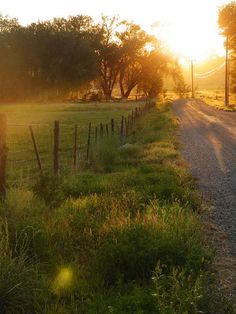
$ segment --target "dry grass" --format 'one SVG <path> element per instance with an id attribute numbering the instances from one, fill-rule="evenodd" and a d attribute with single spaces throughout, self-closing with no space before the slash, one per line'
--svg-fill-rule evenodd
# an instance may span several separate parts
<path id="1" fill-rule="evenodd" d="M 229 97 L 230 104 L 229 106 L 225 106 L 224 99 L 224 90 L 201 90 L 203 91 L 198 91 L 195 93 L 195 97 L 204 100 L 207 104 L 216 108 L 220 110 L 231 111 L 235 111 L 236 109 L 236 95 L 234 94 L 230 94 L 230 99 Z"/>

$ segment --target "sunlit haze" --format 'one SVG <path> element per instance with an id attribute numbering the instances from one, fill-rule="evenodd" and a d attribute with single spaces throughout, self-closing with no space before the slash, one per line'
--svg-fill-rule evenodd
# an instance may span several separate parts
<path id="1" fill-rule="evenodd" d="M 177 55 L 184 60 L 192 59 L 201 60 L 212 54 L 223 55 L 223 39 L 219 34 L 217 23 L 218 6 L 231 1 L 213 0 L 178 0 L 180 1 L 172 0 L 148 0 L 144 1 L 124 0 L 88 0 L 84 1 L 72 0 L 52 0 L 48 1 L 44 0 L 39 1 L 25 0 L 18 1 L 14 0 L 0 0 L 1 14 L 13 17 L 17 17 L 22 24 L 27 24 L 34 21 L 50 19 L 54 17 L 82 14 L 90 15 L 95 18 L 99 18 L 100 14 L 109 15 L 120 15 L 121 18 L 132 20 L 140 25 L 146 30 L 154 34 L 161 39 L 164 44 Z"/>

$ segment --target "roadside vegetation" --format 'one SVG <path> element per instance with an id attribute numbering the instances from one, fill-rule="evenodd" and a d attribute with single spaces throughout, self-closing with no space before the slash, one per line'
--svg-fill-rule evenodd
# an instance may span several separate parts
<path id="1" fill-rule="evenodd" d="M 179 156 L 175 132 L 177 123 L 167 103 L 156 107 L 142 120 L 140 120 L 124 144 L 114 141 L 104 142 L 100 152 L 93 161 L 91 168 L 76 175 L 56 178 L 49 176 L 40 177 L 34 187 L 18 185 L 9 189 L 6 201 L 1 203 L 0 238 L 0 313 L 70 313 L 180 313 L 233 313 L 231 305 L 214 294 L 215 288 L 209 288 L 209 281 L 214 283 L 214 277 L 209 270 L 213 254 L 204 235 L 205 233 L 198 217 L 200 202 L 192 179 L 186 171 Z"/>

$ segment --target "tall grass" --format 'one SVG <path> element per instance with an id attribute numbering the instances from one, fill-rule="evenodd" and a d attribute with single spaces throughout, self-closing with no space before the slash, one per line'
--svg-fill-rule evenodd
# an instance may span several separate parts
<path id="1" fill-rule="evenodd" d="M 168 106 L 163 106 L 153 110 L 144 120 L 140 121 L 122 146 L 118 142 L 105 141 L 101 143 L 98 155 L 92 162 L 90 169 L 86 169 L 75 176 L 62 177 L 58 179 L 46 176 L 40 178 L 34 188 L 29 190 L 15 188 L 9 191 L 7 200 L 0 205 L 0 211 L 4 227 L 1 232 L 0 279 L 0 299 L 1 313 L 128 313 L 208 313 L 211 296 L 206 287 L 207 271 L 212 255 L 198 217 L 200 203 L 193 181 L 181 164 L 177 149 L 175 135 L 176 122 Z M 216 307 L 223 313 L 233 313 L 229 306 L 226 311 L 220 302 Z M 8 290 L 7 297 L 3 298 Z"/>

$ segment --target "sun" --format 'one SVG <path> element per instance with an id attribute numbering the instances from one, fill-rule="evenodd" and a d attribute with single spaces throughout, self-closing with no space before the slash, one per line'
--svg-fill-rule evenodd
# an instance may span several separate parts
<path id="1" fill-rule="evenodd" d="M 185 25 L 179 24 L 174 27 L 170 30 L 166 32 L 165 36 L 165 40 L 168 47 L 181 57 L 192 60 L 201 60 L 206 59 L 210 55 L 216 53 L 221 54 L 223 47 L 223 39 L 215 32 L 211 32 L 208 28 L 208 32 L 205 25 L 191 25 L 189 24 Z"/>
<path id="2" fill-rule="evenodd" d="M 211 10 L 210 13 L 206 6 L 205 12 L 200 5 L 194 7 L 191 15 L 187 15 L 185 11 L 179 11 L 178 17 L 172 15 L 172 19 L 167 22 L 160 25 L 156 28 L 156 36 L 175 54 L 180 58 L 188 60 L 197 60 L 199 61 L 207 58 L 212 54 L 222 55 L 224 52 L 224 39 L 219 33 L 217 21 L 217 11 Z"/>

